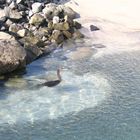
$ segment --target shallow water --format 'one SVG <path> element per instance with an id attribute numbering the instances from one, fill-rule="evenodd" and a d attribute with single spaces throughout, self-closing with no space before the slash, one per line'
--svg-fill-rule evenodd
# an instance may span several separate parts
<path id="1" fill-rule="evenodd" d="M 133 16 L 137 9 L 131 11 L 131 18 L 130 18 L 125 14 L 129 14 L 125 10 L 129 11 L 132 2 L 121 1 L 119 0 L 115 2 L 110 0 L 107 1 L 106 6 L 99 0 L 94 0 L 94 8 L 89 4 L 85 5 L 84 2 L 81 8 L 86 10 L 80 15 L 83 27 L 82 32 L 87 35 L 85 40 L 73 42 L 67 42 L 64 47 L 57 50 L 53 53 L 34 62 L 27 67 L 27 73 L 23 75 L 21 79 L 15 82 L 20 88 L 14 85 L 10 82 L 6 82 L 4 87 L 1 81 L 0 92 L 0 140 L 52 140 L 133 140 L 139 140 L 140 134 L 140 85 L 140 52 L 139 46 L 140 42 L 139 21 L 134 22 L 129 19 L 137 19 L 139 17 Z M 47 79 L 56 78 L 56 70 L 61 67 L 62 82 L 58 86 L 51 88 L 45 87 L 39 88 L 41 89 L 33 88 L 38 84 L 43 83 Z M 90 32 L 89 27 L 93 23 L 99 27 L 101 31 L 95 32 Z M 95 8 L 94 15 L 90 17 L 91 11 L 86 9 L 88 6 L 90 10 Z M 131 7 L 134 7 L 139 4 L 135 3 Z M 82 0 L 76 0 L 79 2 Z M 90 16 L 85 16 L 87 14 Z"/>
<path id="2" fill-rule="evenodd" d="M 4 99 L 1 95 L 0 106 L 0 138 L 4 140 L 12 140 L 10 139 L 23 140 L 27 139 L 36 140 L 47 140 L 45 139 L 53 140 L 57 139 L 58 140 L 90 140 L 94 139 L 101 140 L 103 139 L 108 140 L 133 140 L 138 140 L 140 135 L 139 136 L 140 126 L 139 127 L 140 119 L 140 86 L 139 88 L 140 80 L 140 61 L 139 52 L 124 53 L 116 55 L 109 55 L 98 58 L 90 57 L 74 61 L 69 58 L 60 57 L 64 53 L 62 49 L 60 49 L 50 56 L 42 58 L 28 66 L 27 73 L 22 77 L 30 83 L 29 85 L 35 85 L 43 81 L 43 78 L 48 76 L 49 73 L 53 75 L 58 67 L 62 67 L 61 73 L 63 81 L 57 86 L 53 88 L 43 87 L 40 89 L 17 89 L 5 91 L 1 91 L 3 96 L 7 92 Z"/>

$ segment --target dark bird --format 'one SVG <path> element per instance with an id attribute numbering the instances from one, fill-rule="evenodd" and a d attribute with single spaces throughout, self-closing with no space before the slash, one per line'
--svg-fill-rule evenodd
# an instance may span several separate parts
<path id="1" fill-rule="evenodd" d="M 44 83 L 37 85 L 38 89 L 40 87 L 46 86 L 49 87 L 53 87 L 57 85 L 62 81 L 60 73 L 60 69 L 57 70 L 57 75 L 58 79 L 57 80 L 47 81 Z"/>

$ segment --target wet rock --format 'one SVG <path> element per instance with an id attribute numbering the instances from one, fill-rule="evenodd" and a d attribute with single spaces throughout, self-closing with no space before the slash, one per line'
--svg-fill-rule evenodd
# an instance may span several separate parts
<path id="1" fill-rule="evenodd" d="M 84 38 L 84 36 L 81 32 L 77 30 L 77 31 L 74 32 L 73 37 L 75 39 L 79 39 Z"/>
<path id="2" fill-rule="evenodd" d="M 14 70 L 19 69 L 25 67 L 26 63 L 26 53 L 24 49 L 25 48 L 22 48 L 20 44 L 15 40 L 0 40 L 0 74 L 2 74 L 14 71 Z"/>
<path id="3" fill-rule="evenodd" d="M 62 23 L 57 23 L 53 25 L 53 27 L 55 30 L 66 31 L 70 29 L 70 26 L 68 22 L 60 22 Z"/>
<path id="4" fill-rule="evenodd" d="M 72 34 L 68 31 L 63 31 L 64 36 L 68 39 L 72 37 Z"/>
<path id="5" fill-rule="evenodd" d="M 38 13 L 37 13 L 33 15 L 29 21 L 30 24 L 35 25 L 39 25 L 43 24 L 45 20 L 44 16 Z"/>
<path id="6" fill-rule="evenodd" d="M 97 26 L 93 25 L 90 25 L 90 31 L 96 31 L 100 30 Z"/>
<path id="7" fill-rule="evenodd" d="M 33 13 L 37 13 L 42 11 L 42 3 L 36 2 L 32 4 L 32 11 Z"/>
<path id="8" fill-rule="evenodd" d="M 54 30 L 51 37 L 52 40 L 56 40 L 54 41 L 59 44 L 63 42 L 64 41 L 64 37 L 62 32 L 58 30 Z"/>
<path id="9" fill-rule="evenodd" d="M 9 88 L 16 88 L 20 89 L 24 88 L 28 86 L 28 83 L 25 79 L 21 78 L 9 78 L 8 81 L 6 81 L 4 85 Z"/>
<path id="10" fill-rule="evenodd" d="M 56 43 L 52 43 L 50 44 L 45 46 L 41 49 L 43 53 L 44 54 L 48 54 L 55 50 L 56 49 L 58 45 Z"/>
<path id="11" fill-rule="evenodd" d="M 26 46 L 25 48 L 27 56 L 26 54 L 26 63 L 28 64 L 32 62 L 36 59 L 43 54 L 42 50 L 36 46 Z"/>
<path id="12" fill-rule="evenodd" d="M 54 16 L 53 19 L 53 24 L 55 24 L 59 23 L 59 19 L 60 20 L 58 16 Z"/>
<path id="13" fill-rule="evenodd" d="M 76 29 L 81 29 L 82 26 L 79 22 L 75 21 L 74 20 L 73 25 Z"/>

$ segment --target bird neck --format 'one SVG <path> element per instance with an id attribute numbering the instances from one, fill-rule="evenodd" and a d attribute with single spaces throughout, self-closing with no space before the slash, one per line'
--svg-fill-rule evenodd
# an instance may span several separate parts
<path id="1" fill-rule="evenodd" d="M 57 72 L 57 76 L 60 81 L 63 80 L 61 78 L 60 71 L 58 68 Z"/>

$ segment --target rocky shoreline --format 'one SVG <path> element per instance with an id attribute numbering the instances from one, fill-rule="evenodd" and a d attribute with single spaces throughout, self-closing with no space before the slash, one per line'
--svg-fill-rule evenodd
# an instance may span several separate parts
<path id="1" fill-rule="evenodd" d="M 77 17 L 77 13 L 72 9 L 62 4 L 58 4 L 59 0 L 0 0 L 1 9 L 0 10 L 0 75 L 15 71 L 15 70 L 25 68 L 27 64 L 31 63 L 33 61 L 43 55 L 49 54 L 58 47 L 63 46 L 63 42 L 68 39 L 73 39 L 73 40 L 82 38 L 85 36 L 78 30 L 83 26 L 74 19 Z"/>

